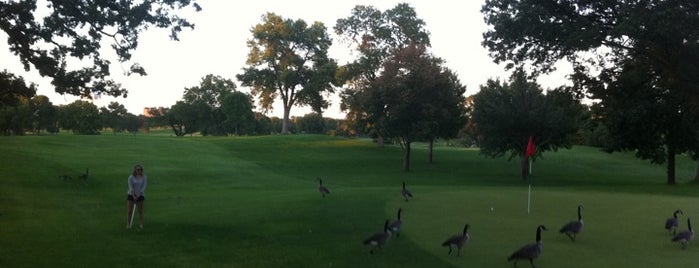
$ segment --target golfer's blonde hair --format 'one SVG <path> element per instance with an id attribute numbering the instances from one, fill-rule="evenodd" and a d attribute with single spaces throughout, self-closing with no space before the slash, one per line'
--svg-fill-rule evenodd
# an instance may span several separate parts
<path id="1" fill-rule="evenodd" d="M 135 164 L 133 170 L 132 175 L 135 176 L 137 175 L 137 171 L 139 168 L 142 172 L 143 169 L 143 166 L 140 164 Z"/>

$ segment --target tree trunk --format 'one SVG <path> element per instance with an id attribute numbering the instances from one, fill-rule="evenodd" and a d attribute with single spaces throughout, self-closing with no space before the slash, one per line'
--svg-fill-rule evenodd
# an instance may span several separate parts
<path id="1" fill-rule="evenodd" d="M 429 142 L 428 159 L 428 163 L 431 164 L 433 163 L 433 152 L 434 142 L 434 138 L 430 138 Z"/>
<path id="2" fill-rule="evenodd" d="M 175 135 L 179 137 L 179 136 L 183 136 L 184 134 L 181 128 L 181 127 L 178 129 L 175 124 L 172 124 L 170 125 Z"/>
<path id="3" fill-rule="evenodd" d="M 406 172 L 410 171 L 410 162 L 411 146 L 411 142 L 406 140 L 404 148 L 404 153 L 403 170 Z"/>
<path id="4" fill-rule="evenodd" d="M 668 151 L 667 172 L 667 184 L 672 185 L 676 184 L 675 175 L 675 150 L 674 146 L 670 144 L 669 146 L 668 144 Z"/>
<path id="5" fill-rule="evenodd" d="M 699 183 L 699 159 L 697 159 L 697 167 L 695 177 L 694 179 L 696 183 Z"/>
<path id="6" fill-rule="evenodd" d="M 383 136 L 379 135 L 377 138 L 377 146 L 381 148 L 384 147 L 384 140 Z"/>
<path id="7" fill-rule="evenodd" d="M 289 134 L 289 117 L 291 106 L 285 104 L 282 122 L 282 127 L 281 134 Z"/>

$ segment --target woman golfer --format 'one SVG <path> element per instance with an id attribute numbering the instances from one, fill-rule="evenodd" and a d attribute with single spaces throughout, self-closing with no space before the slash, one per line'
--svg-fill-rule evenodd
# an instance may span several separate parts
<path id="1" fill-rule="evenodd" d="M 136 164 L 132 173 L 128 178 L 127 209 L 127 224 L 126 228 L 130 229 L 133 221 L 132 216 L 133 218 L 134 202 L 136 205 L 139 217 L 139 226 L 142 230 L 144 222 L 143 210 L 143 206 L 145 199 L 145 191 L 147 184 L 147 176 L 143 174 L 143 166 Z"/>

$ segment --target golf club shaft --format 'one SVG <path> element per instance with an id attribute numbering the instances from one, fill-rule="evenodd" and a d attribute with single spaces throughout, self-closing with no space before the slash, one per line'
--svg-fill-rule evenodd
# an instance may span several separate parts
<path id="1" fill-rule="evenodd" d="M 129 226 L 132 226 L 137 206 L 136 202 L 134 202 L 132 209 L 132 213 L 130 221 Z"/>

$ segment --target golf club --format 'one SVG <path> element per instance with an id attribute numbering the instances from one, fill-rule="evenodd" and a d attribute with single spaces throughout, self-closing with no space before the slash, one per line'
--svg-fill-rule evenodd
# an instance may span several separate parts
<path id="1" fill-rule="evenodd" d="M 129 225 L 129 228 L 133 227 L 132 226 L 133 220 L 135 215 L 137 204 L 136 206 L 136 202 L 133 203 L 132 213 Z"/>

